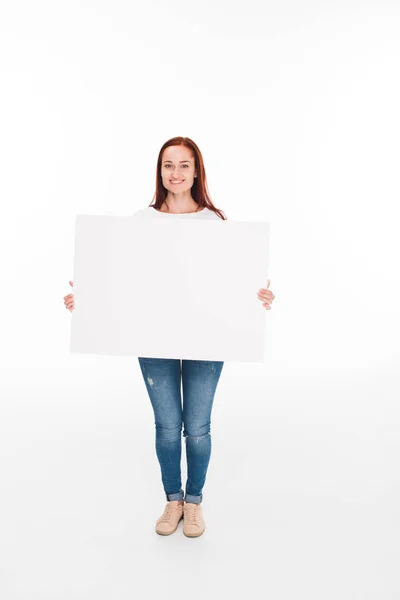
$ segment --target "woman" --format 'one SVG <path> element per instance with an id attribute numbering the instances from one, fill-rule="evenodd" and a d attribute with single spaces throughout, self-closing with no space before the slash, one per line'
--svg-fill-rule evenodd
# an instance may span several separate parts
<path id="1" fill-rule="evenodd" d="M 201 510 L 202 494 L 211 452 L 211 441 L 210 428 L 213 400 L 224 362 L 218 361 L 188 360 L 138 357 L 139 363 L 154 413 L 156 452 L 160 466 L 162 481 L 167 502 L 163 513 L 156 521 L 156 532 L 162 535 L 168 535 L 176 531 L 180 520 L 184 518 L 183 533 L 189 537 L 198 537 L 205 531 L 205 524 Z M 157 163 L 155 203 L 135 213 L 136 218 L 175 218 L 177 214 L 182 218 L 226 219 L 221 211 L 214 207 L 208 194 L 204 164 L 199 148 L 190 138 L 176 137 L 167 141 L 160 150 Z M 181 486 L 181 448 L 182 426 L 186 444 L 187 478 L 185 495 Z M 258 291 L 257 296 L 267 311 L 275 297 L 271 290 L 263 288 Z M 66 308 L 72 311 L 74 307 L 73 293 L 63 297 Z M 181 403 L 181 383 L 183 394 L 183 407 Z"/>

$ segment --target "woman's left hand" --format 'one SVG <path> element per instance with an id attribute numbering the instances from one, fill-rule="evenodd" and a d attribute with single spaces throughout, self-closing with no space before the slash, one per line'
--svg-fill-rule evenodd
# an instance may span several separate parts
<path id="1" fill-rule="evenodd" d="M 272 308 L 270 305 L 274 299 L 276 297 L 275 296 L 272 291 L 265 288 L 261 288 L 257 293 L 257 297 L 263 302 L 263 306 L 268 310 Z M 268 278 L 267 284 L 267 288 L 268 288 L 270 284 L 270 280 Z"/>

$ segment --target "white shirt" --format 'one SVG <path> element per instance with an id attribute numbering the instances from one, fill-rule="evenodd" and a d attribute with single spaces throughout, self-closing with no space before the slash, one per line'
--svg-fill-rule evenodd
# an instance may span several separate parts
<path id="1" fill-rule="evenodd" d="M 179 217 L 183 218 L 210 219 L 217 219 L 222 221 L 224 220 L 220 217 L 213 211 L 205 207 L 201 210 L 196 212 L 186 213 L 173 213 L 161 212 L 151 206 L 135 212 L 133 216 L 147 218 L 175 218 Z"/>

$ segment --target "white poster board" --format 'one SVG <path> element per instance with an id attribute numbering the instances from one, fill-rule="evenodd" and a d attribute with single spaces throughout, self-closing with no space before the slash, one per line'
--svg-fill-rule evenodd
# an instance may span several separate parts
<path id="1" fill-rule="evenodd" d="M 245 362 L 264 362 L 266 312 L 256 292 L 267 284 L 269 249 L 269 224 L 265 222 L 245 222 L 228 220 L 182 219 L 146 219 L 130 216 L 76 215 L 73 286 L 75 304 L 71 325 L 71 352 L 112 355 Z"/>

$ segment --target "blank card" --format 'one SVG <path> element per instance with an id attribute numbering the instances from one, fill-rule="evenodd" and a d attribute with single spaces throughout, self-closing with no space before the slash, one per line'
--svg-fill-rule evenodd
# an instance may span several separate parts
<path id="1" fill-rule="evenodd" d="M 111 355 L 219 361 L 264 362 L 266 311 L 256 292 L 267 285 L 270 228 L 268 223 L 197 219 L 143 219 L 130 216 L 76 215 L 75 231 L 73 289 L 75 305 L 71 323 L 71 352 Z"/>

